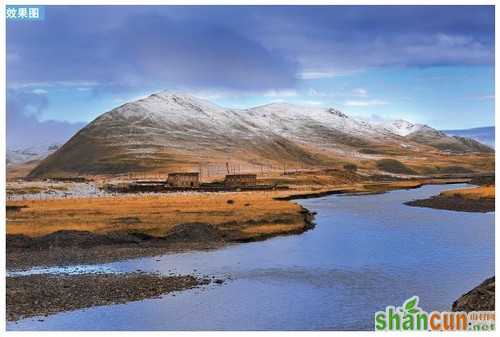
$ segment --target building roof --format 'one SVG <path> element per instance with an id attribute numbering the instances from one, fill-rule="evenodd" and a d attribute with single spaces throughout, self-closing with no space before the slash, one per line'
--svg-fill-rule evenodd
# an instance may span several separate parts
<path id="1" fill-rule="evenodd" d="M 257 176 L 256 174 L 230 174 L 226 175 L 226 178 L 230 177 L 231 178 L 253 178 Z"/>
<path id="2" fill-rule="evenodd" d="M 176 172 L 174 173 L 170 173 L 167 175 L 172 176 L 197 176 L 200 174 L 197 172 Z"/>

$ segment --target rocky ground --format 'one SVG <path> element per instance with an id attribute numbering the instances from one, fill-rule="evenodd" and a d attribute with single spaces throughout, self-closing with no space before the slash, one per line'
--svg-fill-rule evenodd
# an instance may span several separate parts
<path id="1" fill-rule="evenodd" d="M 137 273 L 129 273 L 125 274 L 93 274 L 71 275 L 60 274 L 56 275 L 47 274 L 10 277 L 6 277 L 6 298 L 7 320 L 12 321 L 35 316 L 44 316 L 60 312 L 104 305 L 123 303 L 145 299 L 159 297 L 164 294 L 197 287 L 211 283 L 222 284 L 224 280 L 205 278 L 198 278 L 190 275 L 184 276 L 164 276 L 155 274 Z"/>
<path id="2" fill-rule="evenodd" d="M 452 308 L 453 311 L 464 311 L 468 312 L 473 311 L 495 311 L 495 277 L 493 276 L 482 283 L 467 293 L 463 295 L 457 300 L 453 303 Z"/>

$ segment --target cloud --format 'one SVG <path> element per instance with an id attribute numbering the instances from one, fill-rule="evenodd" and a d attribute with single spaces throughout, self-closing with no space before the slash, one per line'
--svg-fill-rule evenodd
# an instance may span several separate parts
<path id="1" fill-rule="evenodd" d="M 320 105 L 324 105 L 324 102 L 320 101 L 306 100 L 301 100 L 297 102 L 298 104 L 307 105 L 317 106 Z"/>
<path id="2" fill-rule="evenodd" d="M 297 91 L 295 90 L 270 90 L 263 93 L 263 96 L 268 97 L 290 97 L 297 96 Z"/>
<path id="3" fill-rule="evenodd" d="M 275 8 L 269 10 L 260 21 L 269 23 L 254 27 L 263 33 L 264 44 L 292 53 L 297 57 L 304 70 L 301 77 L 307 79 L 333 77 L 343 72 L 354 71 L 371 67 L 402 66 L 419 67 L 459 65 L 494 65 L 494 6 L 319 6 L 297 7 Z"/>
<path id="4" fill-rule="evenodd" d="M 42 22 L 21 24 L 8 23 L 8 55 L 18 55 L 7 58 L 8 68 L 8 82 L 20 87 L 42 82 L 48 83 L 73 84 L 77 87 L 86 87 L 81 83 L 97 83 L 105 89 L 121 91 L 131 88 L 150 86 L 205 88 L 226 88 L 246 90 L 261 90 L 292 88 L 295 83 L 298 64 L 282 52 L 264 47 L 257 39 L 240 34 L 239 30 L 224 25 L 217 19 L 195 21 L 170 14 L 176 10 L 170 6 L 151 8 L 147 6 L 135 10 L 129 7 L 87 6 L 83 7 L 47 6 L 47 20 Z M 205 12 L 205 7 L 193 7 L 193 11 Z"/>
<path id="5" fill-rule="evenodd" d="M 330 94 L 326 92 L 321 91 L 313 88 L 311 88 L 307 90 L 307 94 L 308 96 L 317 97 L 326 97 L 330 96 Z"/>
<path id="6" fill-rule="evenodd" d="M 495 99 L 495 95 L 483 95 L 485 96 L 481 96 L 477 97 L 477 99 L 485 101 L 483 100 L 493 100 Z"/>
<path id="7" fill-rule="evenodd" d="M 114 104 L 113 99 L 122 99 L 163 89 L 178 90 L 194 93 L 211 100 L 254 102 L 264 98 L 321 101 L 355 107 L 389 104 L 360 87 L 373 88 L 373 72 L 366 71 L 366 75 L 346 77 L 376 67 L 423 68 L 437 66 L 460 66 L 465 70 L 477 65 L 494 66 L 494 6 L 47 6 L 46 20 L 35 22 L 7 22 L 7 87 L 22 94 L 34 94 L 22 104 L 22 114 L 8 112 L 11 120 L 27 116 L 26 125 L 32 125 L 34 134 L 49 106 L 44 90 L 69 103 L 73 97 L 86 96 L 83 91 L 102 96 L 100 102 L 92 107 L 79 107 L 72 112 L 88 116 L 85 110 Z M 62 111 L 52 110 L 50 116 L 69 116 L 62 103 Z M 437 80 L 449 75 L 447 71 L 430 72 Z M 379 96 L 396 105 L 404 98 Z M 388 85 L 378 89 L 400 95 Z M 488 95 L 481 98 L 469 97 L 471 101 L 475 99 L 491 100 L 494 96 Z M 457 80 L 465 76 L 459 70 Z M 25 132 L 19 127 L 20 138 Z M 416 100 L 411 106 L 418 107 Z"/>
<path id="8" fill-rule="evenodd" d="M 389 102 L 381 100 L 377 100 L 373 99 L 375 100 L 350 100 L 346 101 L 343 105 L 346 106 L 357 107 L 376 106 L 385 105 L 389 104 Z"/>
<path id="9" fill-rule="evenodd" d="M 27 89 L 36 88 L 32 90 L 40 89 L 36 87 L 51 88 L 64 88 L 71 89 L 75 87 L 79 87 L 89 89 L 89 90 L 94 87 L 101 86 L 102 84 L 97 82 L 87 81 L 19 81 L 13 80 L 7 82 L 8 89 L 18 90 L 19 89 Z"/>
<path id="10" fill-rule="evenodd" d="M 69 139 L 74 133 L 85 125 L 82 123 L 70 123 L 62 121 L 41 121 L 40 116 L 49 105 L 47 97 L 41 93 L 25 92 L 15 92 L 9 89 L 7 92 L 6 126 L 7 134 L 7 149 L 14 149 L 24 148 L 36 144 L 63 143 Z"/>
<path id="11" fill-rule="evenodd" d="M 352 92 L 354 96 L 360 97 L 364 97 L 368 96 L 368 91 L 365 89 L 361 88 L 357 88 L 352 91 Z"/>
<path id="12" fill-rule="evenodd" d="M 333 78 L 341 75 L 336 72 L 332 71 L 305 71 L 301 73 L 300 73 L 299 77 L 302 79 L 308 80 L 313 79 L 318 79 Z"/>
<path id="13" fill-rule="evenodd" d="M 494 65 L 494 6 L 78 6 L 47 6 L 47 19 L 41 22 L 7 22 L 7 59 L 9 87 L 43 83 L 60 86 L 97 87 L 101 90 L 123 91 L 129 88 L 150 86 L 174 88 L 179 87 L 199 90 L 211 88 L 259 91 L 292 89 L 299 79 L 310 80 L 333 78 L 371 67 L 400 66 L 425 67 L 439 65 Z"/>
<path id="14" fill-rule="evenodd" d="M 33 90 L 32 89 L 32 93 L 39 95 L 46 95 L 48 93 L 47 90 L 41 89 L 42 88 L 38 88 Z"/>

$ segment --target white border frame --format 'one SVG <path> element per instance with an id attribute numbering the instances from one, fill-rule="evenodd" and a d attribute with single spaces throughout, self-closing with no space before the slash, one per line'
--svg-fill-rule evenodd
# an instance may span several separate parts
<path id="1" fill-rule="evenodd" d="M 85 1 L 81 0 L 51 0 L 47 1 L 39 0 L 8 0 L 0 6 L 0 43 L 3 48 L 0 57 L 2 68 L 6 71 L 6 28 L 5 5 L 23 5 L 28 4 L 32 5 L 496 5 L 496 1 L 486 1 L 482 0 L 472 1 L 449 1 L 437 0 L 405 1 L 343 0 L 334 1 L 316 0 L 307 1 L 301 0 L 267 0 L 240 1 L 220 0 L 216 1 L 202 0 L 193 1 L 189 0 L 184 1 L 122 0 Z M 329 335 L 333 334 L 343 336 L 355 334 L 360 335 L 372 334 L 377 332 L 312 331 L 300 332 L 269 331 L 264 332 L 248 331 L 239 332 L 229 331 L 194 331 L 166 331 L 160 332 L 126 331 L 104 332 L 71 331 L 49 332 L 6 332 L 5 301 L 6 301 L 5 282 L 1 282 L 3 285 L 0 291 L 1 300 L 0 317 L 2 329 L 1 334 L 22 336 L 87 335 L 93 334 L 123 336 L 157 336 L 161 335 L 178 336 L 191 336 L 195 334 L 199 336 L 252 336 L 265 334 L 275 336 L 308 336 Z M 6 162 L 6 77 L 5 72 L 1 79 L 0 99 L 2 103 L 3 111 L 0 130 L 1 134 L 0 149 L 0 178 L 0 198 L 2 205 L 0 212 L 2 233 L 6 232 L 5 216 Z M 2 250 L 0 275 L 5 281 L 6 269 L 6 256 L 5 235 L 1 234 L 0 239 Z M 500 231 L 495 229 L 495 273 L 499 274 L 499 267 L 498 260 Z M 467 332 L 442 332 L 446 335 L 461 336 L 468 334 Z M 495 130 L 496 148 L 498 148 L 498 140 L 500 132 L 496 126 Z M 495 21 L 495 36 L 500 37 L 500 29 Z M 495 39 L 495 62 L 498 55 L 498 43 Z M 405 332 L 404 335 L 422 335 L 422 332 Z M 499 76 L 499 69 L 495 66 L 495 83 Z M 500 12 L 499 8 L 495 6 L 495 18 L 499 17 Z M 495 127 L 498 114 L 497 106 L 495 103 Z M 500 201 L 496 197 L 495 208 L 499 209 Z M 495 173 L 499 174 L 499 166 L 495 162 Z M 500 301 L 497 295 L 495 304 L 498 309 Z M 495 85 L 495 97 L 498 97 L 498 86 Z M 495 212 L 495 223 L 498 223 L 499 215 Z M 483 332 L 483 334 L 494 335 L 494 332 Z M 399 332 L 388 332 L 392 334 Z"/>

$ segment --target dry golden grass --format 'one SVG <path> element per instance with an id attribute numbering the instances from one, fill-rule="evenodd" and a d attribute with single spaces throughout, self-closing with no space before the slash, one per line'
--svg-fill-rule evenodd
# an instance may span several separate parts
<path id="1" fill-rule="evenodd" d="M 262 225 L 249 227 L 242 230 L 243 233 L 247 234 L 256 235 L 261 235 L 281 233 L 288 232 L 299 231 L 304 227 L 300 224 L 269 224 L 267 225 Z"/>
<path id="2" fill-rule="evenodd" d="M 245 235 L 263 235 L 284 232 L 292 232 L 305 227 L 304 217 L 300 213 L 301 207 L 295 203 L 273 198 L 294 195 L 303 195 L 337 190 L 354 192 L 381 191 L 394 189 L 419 187 L 422 183 L 432 183 L 432 180 L 417 180 L 386 183 L 329 185 L 325 186 L 307 187 L 286 191 L 265 191 L 218 193 L 174 193 L 158 195 L 145 195 L 92 198 L 78 198 L 38 200 L 8 201 L 7 206 L 28 206 L 17 211 L 8 211 L 7 234 L 44 235 L 61 230 L 77 230 L 101 233 L 117 231 L 136 231 L 160 236 L 177 224 L 181 223 L 198 222 L 213 224 L 226 231 L 237 231 Z"/>
<path id="3" fill-rule="evenodd" d="M 466 199 L 477 200 L 482 198 L 493 199 L 495 198 L 495 186 L 483 186 L 481 187 L 469 188 L 452 190 L 443 192 L 440 194 L 442 195 L 450 197 L 454 196 L 458 196 Z"/>
<path id="4" fill-rule="evenodd" d="M 385 191 L 397 189 L 408 189 L 417 188 L 425 184 L 435 184 L 458 183 L 464 183 L 469 181 L 465 178 L 459 178 L 457 179 L 419 179 L 402 181 L 386 182 L 365 184 L 364 188 L 369 191 Z"/>
<path id="5" fill-rule="evenodd" d="M 216 225 L 225 230 L 238 230 L 253 226 L 282 222 L 286 226 L 291 225 L 304 226 L 303 218 L 300 213 L 301 207 L 294 203 L 272 199 L 281 192 L 242 192 L 238 193 L 217 193 L 175 194 L 116 197 L 70 199 L 19 201 L 8 202 L 8 206 L 27 205 L 22 210 L 8 214 L 7 234 L 23 234 L 31 236 L 40 236 L 60 230 L 78 230 L 102 233 L 117 231 L 138 231 L 154 235 L 162 235 L 176 224 L 191 222 L 202 222 Z M 270 229 L 266 227 L 261 228 L 266 231 Z"/>

